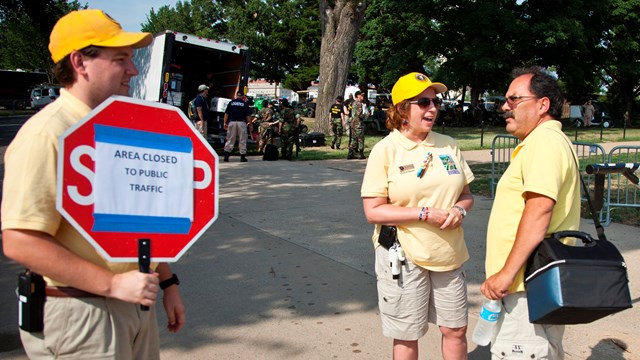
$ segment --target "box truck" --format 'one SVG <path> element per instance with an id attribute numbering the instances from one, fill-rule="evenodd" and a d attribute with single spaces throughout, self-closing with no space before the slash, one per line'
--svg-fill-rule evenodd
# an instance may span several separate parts
<path id="1" fill-rule="evenodd" d="M 135 50 L 133 60 L 140 74 L 131 80 L 131 97 L 165 103 L 181 108 L 186 115 L 188 104 L 198 93 L 198 86 L 203 84 L 210 86 L 209 101 L 213 100 L 214 105 L 209 123 L 209 129 L 218 128 L 217 121 L 221 119 L 227 103 L 234 98 L 237 91 L 243 91 L 246 95 L 250 60 L 250 50 L 245 46 L 173 31 L 167 30 L 154 36 L 152 44 L 147 47 Z"/>

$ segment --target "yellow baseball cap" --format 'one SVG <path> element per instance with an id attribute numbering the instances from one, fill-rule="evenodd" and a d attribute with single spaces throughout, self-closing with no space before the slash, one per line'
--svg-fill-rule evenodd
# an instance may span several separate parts
<path id="1" fill-rule="evenodd" d="M 396 105 L 402 101 L 408 99 L 410 99 L 420 94 L 421 92 L 430 87 L 434 88 L 435 92 L 438 93 L 446 92 L 448 89 L 443 83 L 434 83 L 425 75 L 417 72 L 413 72 L 399 78 L 392 89 L 392 99 L 393 105 Z"/>
<path id="2" fill-rule="evenodd" d="M 133 33 L 124 31 L 120 24 L 103 11 L 95 9 L 87 9 L 85 10 L 73 11 L 60 18 L 54 27 L 50 35 L 49 49 L 51 54 L 52 60 L 56 63 L 75 50 L 80 50 L 91 45 L 105 47 L 120 47 L 131 46 L 135 48 L 145 47 L 151 43 L 153 38 L 151 33 Z"/>

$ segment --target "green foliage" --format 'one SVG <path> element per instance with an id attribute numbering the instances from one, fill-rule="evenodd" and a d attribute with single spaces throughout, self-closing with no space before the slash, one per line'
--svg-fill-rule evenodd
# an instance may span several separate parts
<path id="1" fill-rule="evenodd" d="M 615 105 L 614 109 L 628 121 L 633 117 L 632 113 L 635 99 L 640 95 L 640 40 L 638 36 L 640 29 L 640 0 L 610 0 L 606 9 L 610 15 L 608 17 L 608 26 L 601 42 L 601 49 L 606 55 L 606 60 L 600 67 L 603 80 L 609 85 L 612 92 L 609 97 Z"/>
<path id="2" fill-rule="evenodd" d="M 227 30 L 222 19 L 222 10 L 216 2 L 204 0 L 192 0 L 191 2 L 183 1 L 178 1 L 174 7 L 168 6 L 161 6 L 157 12 L 152 8 L 147 16 L 147 20 L 141 26 L 142 31 L 150 32 L 154 34 L 169 30 L 177 31 L 207 38 L 213 38 L 223 40 Z"/>
<path id="3" fill-rule="evenodd" d="M 250 70 L 251 76 L 277 82 L 286 82 L 291 85 L 297 85 L 293 90 L 306 89 L 310 81 L 317 78 L 317 73 L 309 74 L 318 68 L 320 43 L 318 14 L 312 0 L 295 0 L 291 1 L 273 0 L 250 0 L 237 2 L 226 7 L 230 40 L 248 45 L 251 50 L 254 61 Z"/>
<path id="4" fill-rule="evenodd" d="M 38 70 L 45 71 L 51 74 L 51 70 L 53 65 L 48 48 L 50 32 L 58 19 L 68 12 L 82 8 L 78 1 L 50 0 L 7 0 L 0 3 L 0 68 L 7 69 L 21 69 L 29 71 Z"/>
<path id="5" fill-rule="evenodd" d="M 154 33 L 168 29 L 232 42 L 249 46 L 253 61 L 250 71 L 252 78 L 263 78 L 277 82 L 285 82 L 295 89 L 302 89 L 308 87 L 310 81 L 317 78 L 318 70 L 320 44 L 317 5 L 313 0 L 295 0 L 291 1 L 271 0 L 216 1 L 194 0 L 190 2 L 178 2 L 175 7 L 163 6 L 157 12 L 152 9 L 141 29 Z"/>
<path id="6" fill-rule="evenodd" d="M 360 83 L 372 83 L 389 90 L 399 76 L 411 71 L 423 71 L 454 89 L 470 86 L 474 97 L 485 91 L 502 94 L 508 86 L 510 69 L 527 64 L 536 64 L 552 68 L 556 71 L 569 98 L 578 101 L 605 88 L 609 92 L 608 101 L 615 116 L 632 119 L 640 87 L 640 0 L 584 0 L 530 1 L 508 0 L 428 0 L 413 2 L 401 0 L 368 0 L 365 20 L 362 25 L 349 76 Z M 281 83 L 295 90 L 307 88 L 309 82 L 318 78 L 321 41 L 321 26 L 318 0 L 182 0 L 171 6 L 151 10 L 141 28 L 154 34 L 168 29 L 248 45 L 252 56 L 251 76 Z M 53 0 L 0 0 L 0 68 L 50 69 L 52 65 L 48 55 L 48 34 L 58 18 L 67 12 L 81 7 L 77 1 Z"/>
<path id="7" fill-rule="evenodd" d="M 354 52 L 355 58 L 354 66 L 358 82 L 378 84 L 384 88 L 390 88 L 401 75 L 413 71 L 424 71 L 423 66 L 427 59 L 436 55 L 425 50 L 424 45 L 425 36 L 429 36 L 433 28 L 433 24 L 428 17 L 417 14 L 428 13 L 433 1 L 410 2 L 387 0 L 373 0 L 367 8 L 364 22 L 361 28 L 361 37 Z"/>

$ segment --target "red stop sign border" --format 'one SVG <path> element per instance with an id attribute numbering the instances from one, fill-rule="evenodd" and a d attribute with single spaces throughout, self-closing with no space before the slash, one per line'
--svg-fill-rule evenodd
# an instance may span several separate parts
<path id="1" fill-rule="evenodd" d="M 62 215 L 96 250 L 103 257 L 111 262 L 138 262 L 138 238 L 151 238 L 151 260 L 159 262 L 175 262 L 199 239 L 218 217 L 218 184 L 219 174 L 217 154 L 208 143 L 195 129 L 180 109 L 166 104 L 146 101 L 122 96 L 112 96 L 60 136 L 59 140 L 57 194 L 57 209 Z M 94 210 L 93 201 L 89 204 L 80 204 L 73 200 L 69 192 L 70 188 L 75 188 L 77 193 L 88 198 L 93 189 L 89 175 L 71 164 L 71 152 L 80 147 L 87 146 L 95 149 L 94 124 L 104 125 L 141 131 L 188 137 L 192 140 L 194 159 L 194 209 L 193 220 L 190 230 L 187 234 L 133 233 L 125 232 L 92 232 Z M 89 169 L 95 174 L 95 164 L 91 156 L 85 154 L 79 158 L 82 168 Z"/>

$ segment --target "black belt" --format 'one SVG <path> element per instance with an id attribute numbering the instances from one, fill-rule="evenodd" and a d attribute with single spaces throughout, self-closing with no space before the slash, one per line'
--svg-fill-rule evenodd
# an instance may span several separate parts
<path id="1" fill-rule="evenodd" d="M 230 120 L 230 122 L 246 122 L 246 120 Z"/>
<path id="2" fill-rule="evenodd" d="M 46 296 L 53 297 L 71 297 L 75 298 L 90 297 L 101 297 L 101 296 L 75 288 L 71 287 L 61 287 L 47 286 L 45 289 Z"/>

